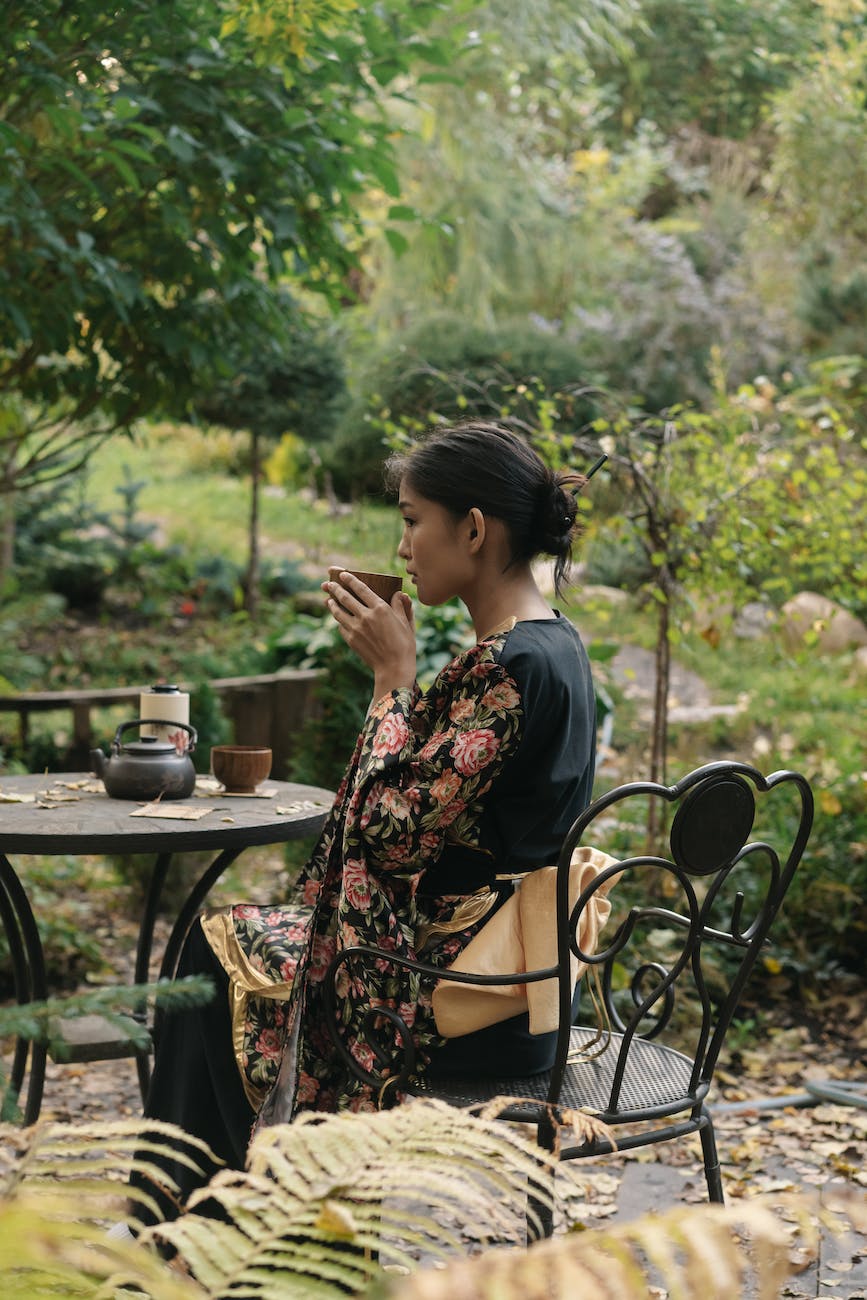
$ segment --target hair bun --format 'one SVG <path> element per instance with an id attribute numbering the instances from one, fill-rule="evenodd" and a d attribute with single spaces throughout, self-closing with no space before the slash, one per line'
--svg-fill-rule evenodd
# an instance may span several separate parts
<path id="1" fill-rule="evenodd" d="M 573 539 L 577 514 L 577 504 L 574 492 L 565 489 L 560 475 L 551 473 L 544 486 L 539 519 L 538 545 L 543 553 L 559 558 L 568 559 Z"/>

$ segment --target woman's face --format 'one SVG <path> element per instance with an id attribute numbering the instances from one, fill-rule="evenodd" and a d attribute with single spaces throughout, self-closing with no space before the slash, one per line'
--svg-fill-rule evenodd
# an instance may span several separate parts
<path id="1" fill-rule="evenodd" d="M 426 606 L 438 605 L 462 593 L 464 585 L 471 574 L 470 557 L 465 544 L 472 520 L 459 521 L 443 506 L 420 495 L 403 479 L 400 484 L 399 507 L 403 520 L 403 532 L 397 555 L 406 562 L 407 573 L 415 584 L 419 601 Z"/>

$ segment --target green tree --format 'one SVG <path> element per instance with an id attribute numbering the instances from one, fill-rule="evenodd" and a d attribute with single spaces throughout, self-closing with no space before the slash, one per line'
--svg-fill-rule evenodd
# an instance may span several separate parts
<path id="1" fill-rule="evenodd" d="M 773 95 L 809 57 L 819 42 L 823 22 L 822 7 L 811 0 L 640 0 L 619 46 L 589 50 L 589 59 L 601 90 L 602 110 L 599 118 L 611 140 L 633 133 L 642 122 L 652 121 L 668 135 L 690 125 L 711 136 L 741 139 L 753 133 L 762 123 Z"/>
<path id="2" fill-rule="evenodd" d="M 693 597 L 734 613 L 747 601 L 760 597 L 777 606 L 803 587 L 818 589 L 857 612 L 863 612 L 867 577 L 867 547 L 857 523 L 867 509 L 867 429 L 862 416 L 863 375 L 857 359 L 814 364 L 807 378 L 780 388 L 763 379 L 729 394 L 720 378 L 714 400 L 704 412 L 679 407 L 651 417 L 625 411 L 594 422 L 593 433 L 610 456 L 609 467 L 621 487 L 622 512 L 606 518 L 606 532 L 637 543 L 644 555 L 649 576 L 643 588 L 657 607 L 656 674 L 649 779 L 665 782 L 671 649 L 681 639 L 684 611 Z M 724 617 L 701 628 L 704 638 L 716 647 L 727 634 Z M 659 808 L 650 809 L 649 840 L 657 838 Z"/>
<path id="3" fill-rule="evenodd" d="M 398 82 L 409 93 L 409 70 L 421 61 L 449 61 L 461 33 L 437 43 L 421 40 L 422 30 L 446 4 L 399 1 L 386 14 L 378 4 L 317 0 L 291 6 L 291 29 L 277 21 L 283 6 L 243 5 L 239 12 L 215 0 L 136 0 L 108 7 L 96 0 L 9 0 L 0 31 L 0 404 L 19 403 L 0 425 L 0 497 L 80 465 L 95 444 L 150 411 L 177 414 L 240 347 L 281 332 L 280 309 L 272 287 L 287 276 L 300 291 L 338 302 L 348 294 L 362 221 L 356 199 L 371 183 L 397 197 L 391 124 L 379 107 L 384 88 Z"/>
<path id="4" fill-rule="evenodd" d="M 636 0 L 604 0 L 591 6 L 577 6 L 569 0 L 537 0 L 527 6 L 497 0 L 474 13 L 476 41 L 461 62 L 461 81 L 433 81 L 402 116 L 410 128 L 398 147 L 407 210 L 421 218 L 394 231 L 390 240 L 373 241 L 369 255 L 370 317 L 379 328 L 401 330 L 434 307 L 460 312 L 470 324 L 484 326 L 533 313 L 548 319 L 558 319 L 573 298 L 584 268 L 594 255 L 593 213 L 585 214 L 573 183 L 572 154 L 592 141 L 593 89 L 588 85 L 587 49 L 616 45 L 635 8 Z"/>
<path id="5" fill-rule="evenodd" d="M 341 349 L 334 333 L 291 314 L 291 303 L 287 303 L 286 322 L 279 338 L 266 339 L 256 351 L 245 350 L 231 357 L 228 374 L 194 400 L 194 408 L 203 418 L 229 428 L 250 431 L 250 510 L 247 563 L 244 584 L 244 604 L 253 619 L 258 614 L 260 569 L 259 508 L 262 475 L 263 443 L 274 442 L 289 431 L 314 443 L 323 441 L 331 435 L 347 398 Z"/>
<path id="6" fill-rule="evenodd" d="M 479 43 L 464 60 L 462 85 L 435 84 L 410 113 L 418 129 L 402 140 L 399 151 L 406 201 L 422 219 L 406 226 L 399 254 L 384 240 L 372 245 L 368 265 L 371 284 L 365 322 L 385 334 L 385 345 L 397 356 L 409 330 L 439 310 L 459 314 L 466 323 L 491 330 L 535 327 L 543 339 L 573 348 L 576 375 L 628 395 L 649 411 L 709 397 L 709 360 L 713 346 L 723 346 L 739 381 L 782 364 L 789 338 L 784 324 L 759 298 L 746 239 L 760 224 L 765 196 L 760 191 L 772 135 L 760 130 L 773 94 L 805 63 L 821 29 L 812 0 L 766 5 L 719 0 L 664 5 L 653 0 L 619 0 L 588 8 L 547 0 L 527 7 L 495 2 L 478 21 Z"/>
<path id="7" fill-rule="evenodd" d="M 858 202 L 860 157 L 859 79 L 852 75 L 852 43 L 859 40 L 859 0 L 619 0 L 589 7 L 552 0 L 521 6 L 497 1 L 478 20 L 479 42 L 462 64 L 462 85 L 435 85 L 411 112 L 419 130 L 401 142 L 399 154 L 407 204 L 423 218 L 403 229 L 405 248 L 399 257 L 384 239 L 371 244 L 369 308 L 364 317 L 397 353 L 408 329 L 437 310 L 454 311 L 471 324 L 491 329 L 526 321 L 574 347 L 576 372 L 631 397 L 647 411 L 711 399 L 711 352 L 721 349 L 734 386 L 761 372 L 778 374 L 803 350 L 863 351 L 858 341 L 866 298 L 861 256 L 846 258 L 855 241 L 841 239 L 827 250 L 821 237 L 832 214 Z M 799 175 L 784 182 L 774 163 L 784 128 L 791 135 Z M 803 253 L 791 234 L 819 204 L 827 215 Z M 797 261 L 816 251 L 813 283 L 803 281 Z M 849 330 L 819 338 L 820 316 Z M 798 321 L 797 308 L 814 322 L 808 335 Z M 813 155 L 821 188 L 811 192 Z M 847 58 L 829 59 L 833 47 L 850 50 Z M 810 152 L 799 149 L 806 133 L 813 138 Z M 792 121 L 783 124 L 780 96 Z M 782 183 L 790 197 L 775 203 Z"/>
<path id="8" fill-rule="evenodd" d="M 768 212 L 781 237 L 797 250 L 795 275 L 790 277 L 793 311 L 802 324 L 806 346 L 815 353 L 867 352 L 867 272 L 864 267 L 867 250 L 867 165 L 862 147 L 867 123 L 867 39 L 862 35 L 831 35 L 827 46 L 795 82 L 775 100 L 773 117 L 778 141 L 768 186 L 772 201 Z"/>
<path id="9" fill-rule="evenodd" d="M 402 331 L 399 344 L 387 343 L 368 362 L 364 376 L 357 383 L 353 401 L 325 458 L 336 490 L 344 497 L 382 493 L 382 459 L 391 443 L 421 432 L 430 422 L 466 419 L 497 419 L 507 409 L 513 424 L 534 428 L 546 401 L 560 393 L 555 425 L 565 431 L 588 422 L 594 409 L 591 397 L 577 391 L 565 396 L 580 368 L 572 343 L 519 321 L 491 329 L 471 324 L 456 312 L 433 314 Z"/>

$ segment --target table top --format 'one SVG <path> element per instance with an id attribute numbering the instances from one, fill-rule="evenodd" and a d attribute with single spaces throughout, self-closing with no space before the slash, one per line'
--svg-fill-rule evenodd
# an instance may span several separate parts
<path id="1" fill-rule="evenodd" d="M 101 782 L 89 773 L 56 773 L 39 775 L 0 775 L 0 853 L 59 854 L 181 852 L 274 844 L 318 833 L 334 799 L 333 792 L 319 787 L 268 779 L 255 796 L 228 795 L 209 778 L 199 778 L 195 794 L 184 800 L 166 802 L 157 809 L 158 816 L 140 816 L 143 803 L 107 797 Z M 185 821 L 171 815 L 181 807 L 194 809 L 201 816 Z M 15 801 L 15 796 L 24 796 L 24 801 Z"/>

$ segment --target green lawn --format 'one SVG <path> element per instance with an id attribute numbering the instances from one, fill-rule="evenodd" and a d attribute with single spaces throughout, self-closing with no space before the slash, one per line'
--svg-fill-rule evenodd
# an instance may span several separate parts
<path id="1" fill-rule="evenodd" d="M 101 448 L 92 459 L 87 480 L 87 498 L 97 507 L 115 513 L 121 509 L 123 499 L 117 490 L 129 480 L 143 483 L 137 498 L 137 515 L 158 524 L 162 539 L 202 554 L 220 553 L 242 563 L 247 551 L 251 494 L 248 476 L 227 472 L 220 451 L 232 447 L 242 454 L 246 436 L 214 434 L 215 451 L 209 456 L 207 435 L 199 430 L 179 425 L 167 433 L 164 425 L 139 433 L 134 440 L 115 440 Z M 311 569 L 325 569 L 332 560 L 354 559 L 359 567 L 378 568 L 392 566 L 401 531 L 397 509 L 386 503 L 359 502 L 349 513 L 333 514 L 325 500 L 309 501 L 297 492 L 265 485 L 260 498 L 260 533 L 263 557 L 298 559 Z"/>

